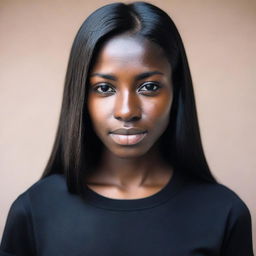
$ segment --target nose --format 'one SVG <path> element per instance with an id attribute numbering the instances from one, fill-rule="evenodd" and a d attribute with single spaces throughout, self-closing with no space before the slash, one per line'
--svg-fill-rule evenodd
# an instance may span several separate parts
<path id="1" fill-rule="evenodd" d="M 140 101 L 136 92 L 132 92 L 127 91 L 123 92 L 120 92 L 120 93 L 116 95 L 116 99 L 114 112 L 114 116 L 117 120 L 125 122 L 132 122 L 137 121 L 142 118 L 141 117 L 141 110 Z"/>

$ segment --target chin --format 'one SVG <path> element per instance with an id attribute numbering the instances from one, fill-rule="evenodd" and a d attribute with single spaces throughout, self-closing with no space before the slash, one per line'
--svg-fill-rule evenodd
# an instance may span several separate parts
<path id="1" fill-rule="evenodd" d="M 123 159 L 132 159 L 144 156 L 148 153 L 149 149 L 144 149 L 137 147 L 123 147 L 113 150 L 113 149 L 111 150 L 109 149 L 110 152 L 117 157 Z"/>
<path id="2" fill-rule="evenodd" d="M 128 159 L 126 160 L 131 159 L 129 160 L 134 159 L 144 156 L 146 154 L 139 154 L 133 153 L 127 154 L 129 153 L 125 153 L 121 154 L 114 154 L 115 156 L 121 159 Z"/>

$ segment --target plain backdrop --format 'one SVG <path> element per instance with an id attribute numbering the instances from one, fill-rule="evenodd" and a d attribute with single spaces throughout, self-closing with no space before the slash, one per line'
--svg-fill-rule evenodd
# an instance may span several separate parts
<path id="1" fill-rule="evenodd" d="M 0 0 L 0 125 L 0 170 L 1 174 L 0 187 L 0 235 L 2 233 L 11 203 L 23 192 L 39 179 L 44 169 L 52 148 L 60 110 L 65 72 L 71 45 L 77 31 L 84 19 L 96 8 L 111 1 L 87 0 Z M 206 156 L 212 171 L 219 181 L 235 191 L 245 202 L 251 211 L 254 235 L 254 247 L 256 242 L 256 135 L 256 74 L 256 2 L 252 0 L 172 0 L 168 1 L 152 0 L 151 2 L 162 8 L 172 17 L 180 32 L 185 45 L 193 79 L 202 139 Z"/>

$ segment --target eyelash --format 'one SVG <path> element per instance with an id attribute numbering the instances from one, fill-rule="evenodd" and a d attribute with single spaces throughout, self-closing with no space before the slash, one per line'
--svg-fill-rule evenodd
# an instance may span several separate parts
<path id="1" fill-rule="evenodd" d="M 154 89 L 156 86 L 156 89 L 148 90 L 146 91 L 150 92 L 148 91 L 153 92 L 154 92 L 158 91 L 161 87 L 159 83 L 157 82 L 147 82 L 143 83 L 140 87 L 140 89 L 148 85 L 151 85 L 152 87 L 152 84 Z M 144 89 L 143 91 L 145 91 Z"/>
<path id="2" fill-rule="evenodd" d="M 157 82 L 145 82 L 140 86 L 138 91 L 142 91 L 144 95 L 155 94 L 161 87 L 161 85 Z M 111 95 L 115 92 L 114 88 L 110 85 L 106 83 L 101 83 L 97 85 L 96 85 L 94 89 L 97 93 L 105 95 Z M 149 86 L 148 85 L 153 86 L 154 89 L 150 90 L 140 90 L 144 87 Z M 105 91 L 105 92 L 101 90 L 100 92 L 99 89 L 100 88 L 102 89 L 103 86 L 109 87 L 106 89 L 110 89 L 111 87 L 111 91 Z"/>

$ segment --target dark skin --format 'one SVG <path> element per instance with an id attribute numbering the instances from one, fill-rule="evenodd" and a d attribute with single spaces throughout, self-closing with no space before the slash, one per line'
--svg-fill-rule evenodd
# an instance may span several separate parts
<path id="1" fill-rule="evenodd" d="M 155 194 L 164 187 L 171 178 L 173 173 L 172 168 L 165 163 L 158 150 L 157 141 L 167 127 L 173 98 L 171 76 L 171 67 L 161 48 L 155 44 L 143 38 L 127 35 L 121 35 L 110 39 L 102 48 L 90 73 L 88 99 L 88 110 L 96 134 L 105 146 L 97 168 L 86 181 L 87 186 L 99 194 L 110 198 L 121 199 L 134 199 L 146 197 Z"/>

